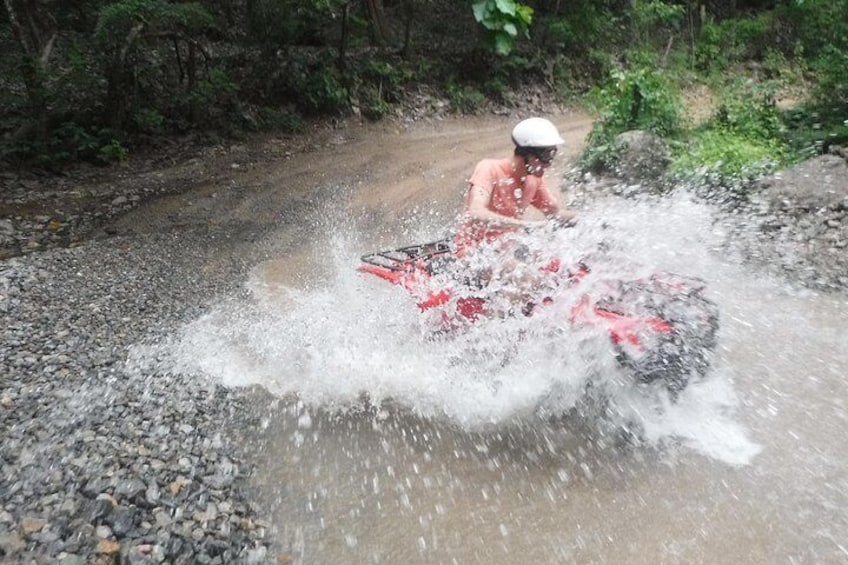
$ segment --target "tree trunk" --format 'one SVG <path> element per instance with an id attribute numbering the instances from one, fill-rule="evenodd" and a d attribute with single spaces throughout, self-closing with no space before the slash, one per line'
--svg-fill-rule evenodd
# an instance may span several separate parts
<path id="1" fill-rule="evenodd" d="M 45 83 L 49 58 L 58 35 L 55 29 L 55 19 L 51 14 L 39 9 L 39 5 L 24 2 L 19 10 L 13 0 L 3 0 L 7 12 L 12 33 L 21 48 L 22 55 L 20 71 L 24 83 L 29 109 L 30 124 L 24 126 L 15 136 L 24 137 L 28 135 L 41 140 L 45 139 L 47 124 L 47 95 Z"/>
<path id="2" fill-rule="evenodd" d="M 372 45 L 378 47 L 382 52 L 387 42 L 387 35 L 382 0 L 365 0 L 369 19 L 372 37 Z"/>
<path id="3" fill-rule="evenodd" d="M 349 1 L 343 4 L 341 22 L 341 35 L 339 44 L 337 65 L 340 73 L 344 74 L 346 67 L 346 51 L 349 38 L 349 23 L 350 3 Z"/>
<path id="4" fill-rule="evenodd" d="M 107 71 L 107 85 L 106 112 L 110 125 L 114 129 L 120 129 L 123 124 L 126 108 L 126 98 L 125 90 L 129 81 L 126 78 L 126 60 L 145 27 L 143 23 L 138 23 L 128 33 L 119 52 L 114 55 Z"/>
<path id="5" fill-rule="evenodd" d="M 198 105 L 200 101 L 193 95 L 196 83 L 196 48 L 194 44 L 190 42 L 188 44 L 188 52 L 186 64 L 187 86 L 187 94 L 189 101 L 189 118 L 192 123 L 197 123 L 201 113 Z"/>
<path id="6" fill-rule="evenodd" d="M 414 20 L 415 12 L 414 0 L 404 0 L 405 23 L 404 34 L 404 41 L 401 54 L 404 59 L 406 59 L 410 56 L 411 48 L 411 32 L 413 20 Z"/>

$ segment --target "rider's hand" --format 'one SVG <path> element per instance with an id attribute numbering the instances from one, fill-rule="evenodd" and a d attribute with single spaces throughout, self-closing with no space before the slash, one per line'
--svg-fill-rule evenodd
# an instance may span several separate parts
<path id="1" fill-rule="evenodd" d="M 544 227 L 549 224 L 549 220 L 545 219 L 546 220 L 521 220 L 521 224 L 525 232 L 530 233 L 538 230 Z"/>
<path id="2" fill-rule="evenodd" d="M 560 209 L 551 219 L 554 229 L 567 228 L 573 227 L 576 223 L 577 212 L 567 209 Z"/>

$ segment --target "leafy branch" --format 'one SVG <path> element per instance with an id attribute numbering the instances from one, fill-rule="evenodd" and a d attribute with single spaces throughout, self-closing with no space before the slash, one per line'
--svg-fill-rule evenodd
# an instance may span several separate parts
<path id="1" fill-rule="evenodd" d="M 534 10 L 530 7 L 511 0 L 479 0 L 472 5 L 475 20 L 484 27 L 488 41 L 498 55 L 507 55 L 512 52 L 519 36 L 530 37 L 528 32 L 533 16 Z"/>

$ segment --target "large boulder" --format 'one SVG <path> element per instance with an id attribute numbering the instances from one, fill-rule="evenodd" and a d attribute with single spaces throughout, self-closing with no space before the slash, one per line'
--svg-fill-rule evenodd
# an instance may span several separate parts
<path id="1" fill-rule="evenodd" d="M 617 156 L 617 162 L 614 170 L 610 171 L 613 175 L 629 184 L 638 184 L 661 188 L 664 184 L 664 178 L 671 160 L 668 146 L 662 138 L 649 132 L 641 130 L 633 130 L 617 135 L 614 141 L 614 150 Z"/>

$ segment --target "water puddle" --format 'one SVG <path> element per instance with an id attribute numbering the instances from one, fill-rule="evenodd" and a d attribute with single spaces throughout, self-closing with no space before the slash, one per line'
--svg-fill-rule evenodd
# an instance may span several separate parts
<path id="1" fill-rule="evenodd" d="M 615 361 L 608 336 L 561 327 L 568 300 L 534 316 L 512 318 L 487 325 L 482 331 L 447 340 L 427 339 L 426 322 L 405 290 L 356 271 L 359 254 L 389 246 L 422 242 L 444 236 L 441 225 L 410 228 L 400 241 L 369 243 L 357 226 L 334 226 L 328 240 L 258 265 L 247 285 L 247 297 L 234 297 L 186 326 L 166 344 L 135 351 L 136 365 L 206 376 L 228 386 L 259 385 L 275 397 L 257 441 L 260 467 L 255 481 L 275 515 L 277 539 L 308 563 L 355 562 L 488 563 L 594 561 L 648 562 L 823 560 L 842 558 L 848 535 L 848 478 L 841 463 L 848 454 L 848 439 L 834 430 L 845 429 L 848 361 L 847 298 L 794 290 L 779 281 L 753 273 L 729 256 L 709 208 L 682 195 L 661 201 L 609 200 L 582 214 L 579 226 L 560 237 L 560 257 L 570 263 L 602 248 L 605 259 L 594 274 L 635 276 L 666 270 L 704 279 L 708 297 L 718 305 L 721 323 L 711 371 L 674 399 L 653 389 L 633 387 Z M 607 403 L 601 409 L 586 402 L 587 383 L 602 382 Z M 635 422 L 639 441 L 620 432 Z"/>

